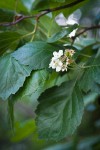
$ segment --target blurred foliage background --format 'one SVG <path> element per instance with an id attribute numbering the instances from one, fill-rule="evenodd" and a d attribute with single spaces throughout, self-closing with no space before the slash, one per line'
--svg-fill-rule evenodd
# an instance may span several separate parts
<path id="1" fill-rule="evenodd" d="M 4 102 L 0 100 L 0 150 L 100 150 L 100 96 L 98 96 L 95 92 L 91 94 L 90 92 L 86 95 L 84 92 L 84 100 L 86 107 L 85 106 L 85 111 L 81 125 L 73 136 L 69 137 L 68 138 L 58 142 L 48 141 L 44 141 L 37 138 L 37 136 L 36 127 L 33 118 L 36 116 L 33 112 L 33 108 L 32 101 L 29 102 L 25 100 L 16 102 L 14 111 L 15 119 L 14 129 L 11 128 L 11 124 L 8 120 L 8 106 L 7 101 L 5 102 L 4 100 Z M 76 12 L 74 13 L 75 17 L 82 26 L 88 26 L 100 24 L 100 0 L 91 1 L 91 0 L 90 1 Z M 90 31 L 88 31 L 88 35 L 89 39 L 86 41 L 85 39 L 80 43 L 77 44 L 78 47 L 93 48 L 100 46 L 100 45 L 96 45 L 94 44 L 96 39 L 100 38 L 100 32 L 98 29 L 98 32 Z M 29 10 L 30 10 L 31 5 L 28 5 L 34 1 L 29 0 L 29 3 L 25 0 L 24 4 L 28 6 Z M 36 0 L 34 5 L 37 6 L 36 8 L 38 8 L 39 3 Z M 61 22 L 59 23 L 63 23 L 64 19 L 59 21 Z M 10 3 L 8 9 L 10 9 Z M 23 5 L 23 9 L 26 9 Z M 84 37 L 86 36 L 85 32 Z M 2 6 L 4 2 L 2 2 Z M 89 38 L 93 38 L 92 40 Z M 20 8 L 22 7 L 21 5 Z"/>

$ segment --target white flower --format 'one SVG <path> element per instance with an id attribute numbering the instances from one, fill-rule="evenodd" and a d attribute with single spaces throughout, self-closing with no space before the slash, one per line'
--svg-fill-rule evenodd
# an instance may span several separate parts
<path id="1" fill-rule="evenodd" d="M 72 57 L 74 55 L 75 51 L 71 49 L 66 49 L 65 51 L 65 55 L 70 55 Z M 69 60 L 67 57 L 67 62 Z"/>
<path id="2" fill-rule="evenodd" d="M 78 24 L 78 22 L 81 16 L 81 12 L 82 11 L 78 10 L 76 11 L 67 18 L 66 23 L 67 25 L 71 25 Z"/>
<path id="3" fill-rule="evenodd" d="M 77 31 L 77 29 L 75 29 L 67 36 L 71 38 L 71 37 L 75 36 L 75 35 Z"/>
<path id="4" fill-rule="evenodd" d="M 70 25 L 72 25 L 78 23 L 80 18 L 81 18 L 82 13 L 81 13 L 80 9 L 77 9 L 76 11 L 71 14 L 68 18 L 65 18 L 63 14 L 61 12 L 58 16 L 57 15 L 55 19 L 57 24 L 61 26 Z"/>
<path id="5" fill-rule="evenodd" d="M 53 52 L 54 59 L 56 59 L 60 58 L 63 54 L 63 50 L 59 50 L 59 52 L 55 52 L 57 51 Z"/>
<path id="6" fill-rule="evenodd" d="M 62 70 L 63 63 L 59 60 L 58 59 L 55 63 L 56 68 L 56 72 L 58 72 Z"/>
<path id="7" fill-rule="evenodd" d="M 67 57 L 66 61 L 66 65 L 70 64 L 69 63 L 69 58 Z"/>
<path id="8" fill-rule="evenodd" d="M 56 59 L 54 59 L 54 56 L 51 60 L 50 64 L 49 65 L 49 69 L 50 67 L 54 69 L 56 68 L 55 63 L 56 63 Z"/>
<path id="9" fill-rule="evenodd" d="M 69 16 L 66 22 L 67 25 L 72 25 L 77 24 L 77 20 L 74 18 L 73 17 L 71 14 L 70 18 Z"/>
<path id="10" fill-rule="evenodd" d="M 52 69 L 56 69 L 56 73 L 57 72 L 61 71 L 63 64 L 59 59 L 53 60 L 55 59 L 52 59 L 49 65 L 49 69 L 51 66 Z"/>
<path id="11" fill-rule="evenodd" d="M 63 65 L 62 70 L 63 71 L 67 71 L 67 66 L 68 64 L 67 63 Z"/>
<path id="12" fill-rule="evenodd" d="M 63 67 L 62 69 L 62 73 L 64 71 L 67 71 L 67 67 Z"/>
<path id="13" fill-rule="evenodd" d="M 75 52 L 75 51 L 71 49 L 70 51 L 70 49 L 66 49 L 64 53 L 63 50 L 59 50 L 58 52 L 54 51 L 56 52 L 53 52 L 53 56 L 49 65 L 49 68 L 56 69 L 56 72 L 63 71 L 61 72 L 66 71 L 67 71 L 68 67 L 68 65 L 70 65 L 73 61 L 73 59 L 71 58 Z"/>
<path id="14" fill-rule="evenodd" d="M 56 72 L 62 71 L 60 70 L 63 69 L 59 66 L 56 67 Z"/>
<path id="15" fill-rule="evenodd" d="M 73 56 L 75 52 L 74 50 L 70 50 L 70 55 Z"/>
<path id="16" fill-rule="evenodd" d="M 53 60 L 52 59 L 49 65 L 49 69 L 51 66 L 54 70 L 55 68 L 55 64 Z"/>

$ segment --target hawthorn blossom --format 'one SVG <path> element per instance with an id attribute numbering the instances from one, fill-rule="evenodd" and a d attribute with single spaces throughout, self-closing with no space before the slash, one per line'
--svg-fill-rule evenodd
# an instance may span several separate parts
<path id="1" fill-rule="evenodd" d="M 52 69 L 56 69 L 57 72 L 61 71 L 63 64 L 59 59 L 53 60 L 55 59 L 52 59 L 49 65 L 49 68 L 52 67 Z"/>
<path id="2" fill-rule="evenodd" d="M 65 49 L 65 55 L 67 56 L 71 56 L 72 57 L 74 55 L 75 51 L 71 49 L 72 50 L 67 49 L 66 51 Z"/>
<path id="3" fill-rule="evenodd" d="M 56 69 L 56 72 L 63 71 L 61 72 L 66 71 L 67 71 L 68 67 L 68 65 L 69 65 L 73 62 L 72 57 L 74 55 L 75 51 L 73 50 L 66 49 L 63 53 L 63 50 L 59 50 L 58 52 L 54 51 L 53 54 L 53 56 L 49 65 L 49 68 Z"/>
<path id="4" fill-rule="evenodd" d="M 63 65 L 62 69 L 62 73 L 64 71 L 67 71 L 68 67 L 68 64 L 67 61 L 65 65 Z"/>
<path id="5" fill-rule="evenodd" d="M 63 54 L 63 50 L 59 50 L 59 52 L 55 52 L 57 51 L 53 52 L 54 59 L 55 58 L 56 59 L 60 58 Z"/>
<path id="6" fill-rule="evenodd" d="M 75 36 L 76 33 L 78 29 L 79 28 L 75 29 L 68 35 L 69 38 L 73 38 L 71 37 Z"/>
<path id="7" fill-rule="evenodd" d="M 73 56 L 75 52 L 74 50 L 70 50 L 70 55 Z"/>

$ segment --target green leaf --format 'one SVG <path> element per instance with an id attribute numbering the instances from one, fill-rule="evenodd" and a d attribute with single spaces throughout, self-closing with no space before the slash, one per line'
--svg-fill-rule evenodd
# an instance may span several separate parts
<path id="1" fill-rule="evenodd" d="M 26 78 L 26 77 L 30 75 L 31 69 L 27 66 L 22 65 L 9 54 L 9 55 L 4 56 L 0 58 L 0 97 L 5 100 L 12 94 L 15 94 L 18 90 L 23 84 Z"/>
<path id="2" fill-rule="evenodd" d="M 28 10 L 29 11 L 33 10 L 32 9 L 32 7 L 34 0 L 27 0 L 29 1 L 25 0 L 21 0 L 23 4 Z"/>
<path id="3" fill-rule="evenodd" d="M 80 80 L 80 88 L 85 92 L 87 92 L 91 90 L 97 92 L 99 92 L 100 94 L 100 56 L 95 56 L 91 58 L 90 58 L 86 64 L 85 66 L 87 66 L 87 68 L 85 68 L 84 72 Z"/>
<path id="4" fill-rule="evenodd" d="M 66 0 L 51 0 L 54 2 L 64 3 Z"/>
<path id="5" fill-rule="evenodd" d="M 12 0 L 3 0 L 5 1 L 0 1 L 0 8 L 8 9 L 13 10 L 15 10 L 16 1 Z M 17 11 L 26 11 L 26 9 L 22 3 L 21 0 L 18 2 L 17 9 Z"/>
<path id="6" fill-rule="evenodd" d="M 67 28 L 63 29 L 59 32 L 53 35 L 52 37 L 48 38 L 47 42 L 50 43 L 56 42 L 57 41 L 63 38 L 64 37 L 69 35 L 72 31 L 78 27 L 78 25 L 76 24 L 73 25 Z"/>
<path id="7" fill-rule="evenodd" d="M 1 55 L 7 51 L 5 50 L 10 50 L 8 49 L 12 50 L 16 48 L 17 44 L 18 44 L 20 39 L 22 35 L 16 32 L 8 31 L 6 32 L 1 32 L 0 35 L 0 55 Z"/>
<path id="8" fill-rule="evenodd" d="M 52 1 L 48 0 L 37 0 L 39 1 L 35 1 L 33 4 L 33 9 L 37 10 L 41 10 L 55 8 L 59 7 L 64 6 L 67 4 L 69 4 L 76 1 L 77 0 L 50 0 Z M 71 6 L 67 8 L 63 9 L 53 12 L 53 14 L 54 16 L 60 14 L 60 13 L 64 13 L 66 16 L 66 17 L 70 15 L 71 13 L 85 4 L 90 0 L 82 0 L 78 2 L 80 3 L 79 4 L 72 6 Z"/>
<path id="9" fill-rule="evenodd" d="M 69 7 L 56 12 L 54 12 L 54 16 L 56 13 L 56 15 L 61 13 L 61 12 L 67 17 L 76 10 L 79 9 L 86 4 L 89 0 L 80 0 L 78 1 L 80 2 L 75 5 Z M 78 0 L 65 0 L 65 3 L 61 3 L 59 6 L 67 5 L 77 1 Z"/>
<path id="10" fill-rule="evenodd" d="M 23 87 L 12 97 L 12 101 L 23 100 L 31 101 L 33 105 L 33 109 L 35 110 L 38 104 L 38 101 L 37 100 L 41 94 L 43 92 L 47 89 L 56 85 L 60 85 L 61 83 L 66 81 L 68 80 L 67 75 L 59 76 L 58 73 L 54 72 L 50 74 L 45 70 L 38 70 L 40 71 L 36 71 L 31 74 L 31 75 L 26 81 L 24 85 L 24 87 Z"/>
<path id="11" fill-rule="evenodd" d="M 37 119 L 36 119 L 40 138 L 47 139 L 59 140 L 62 139 L 67 136 L 72 134 L 80 123 L 82 118 L 84 105 L 83 102 L 82 96 L 80 91 L 78 85 L 75 84 L 75 81 L 70 81 L 65 83 L 64 83 L 59 87 L 55 87 L 48 90 L 40 96 L 39 100 L 39 104 L 36 111 L 37 115 Z"/>
<path id="12" fill-rule="evenodd" d="M 9 97 L 8 102 L 8 119 L 10 126 L 11 124 L 11 129 L 15 128 L 14 127 L 14 101 L 11 100 L 11 97 Z"/>
<path id="13" fill-rule="evenodd" d="M 14 12 L 13 11 L 0 8 L 0 22 L 8 22 L 12 21 L 14 14 Z"/>
<path id="14" fill-rule="evenodd" d="M 42 69 L 47 67 L 48 69 L 50 61 L 50 60 L 52 56 L 53 51 L 58 50 L 58 47 L 57 46 L 53 46 L 49 44 L 45 43 L 47 42 L 38 41 L 34 41 L 36 42 L 29 43 L 23 46 L 16 51 L 13 55 L 13 57 L 17 60 L 22 64 L 25 65 L 29 65 L 32 69 L 36 70 L 34 69 Z"/>
<path id="15" fill-rule="evenodd" d="M 32 119 L 28 120 L 27 120 L 23 122 L 16 122 L 14 128 L 15 126 L 14 131 L 14 135 L 12 136 L 13 135 L 10 136 L 11 138 L 10 137 L 11 141 L 15 142 L 19 142 L 19 141 L 23 140 L 31 135 L 33 135 L 34 132 L 36 132 L 36 128 L 35 121 Z"/>
<path id="16" fill-rule="evenodd" d="M 44 16 L 40 18 L 39 25 L 41 29 L 39 29 L 44 31 L 45 34 L 46 32 L 46 36 L 49 37 L 58 32 L 62 29 L 61 28 L 60 25 L 59 27 L 55 20 L 55 17 L 52 17 L 52 13 L 50 18 L 50 16 Z"/>
<path id="17" fill-rule="evenodd" d="M 32 102 L 33 106 L 34 111 L 35 110 L 38 104 L 37 98 L 39 97 L 42 91 L 44 91 L 44 85 L 46 81 L 47 80 L 48 80 L 49 75 L 47 71 L 43 70 L 38 70 L 40 71 L 34 71 L 31 75 L 26 81 L 23 87 L 12 97 L 12 101 L 22 100 L 26 100 Z"/>

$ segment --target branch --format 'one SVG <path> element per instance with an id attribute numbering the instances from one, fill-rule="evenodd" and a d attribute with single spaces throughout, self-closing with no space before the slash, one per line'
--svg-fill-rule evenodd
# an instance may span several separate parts
<path id="1" fill-rule="evenodd" d="M 100 25 L 96 25 L 98 26 L 85 27 L 84 28 L 82 32 L 80 32 L 74 36 L 73 35 L 72 39 L 74 43 L 75 39 L 84 33 L 90 30 L 92 30 L 100 28 Z"/>
<path id="2" fill-rule="evenodd" d="M 51 12 L 60 10 L 71 7 L 80 3 L 86 0 L 77 0 L 69 4 L 67 4 L 56 8 L 41 10 L 43 11 L 47 11 Z"/>
<path id="3" fill-rule="evenodd" d="M 26 16 L 22 15 L 13 22 L 1 23 L 0 26 L 11 26 L 16 24 L 22 21 L 23 20 L 30 18 L 35 18 L 36 20 L 37 21 L 38 21 L 40 17 L 44 16 L 44 15 L 49 13 L 52 12 L 64 9 L 69 8 L 82 2 L 86 0 L 77 0 L 73 2 L 69 4 L 68 4 L 58 7 L 49 9 L 41 10 L 40 13 L 36 14 L 37 15 Z"/>

